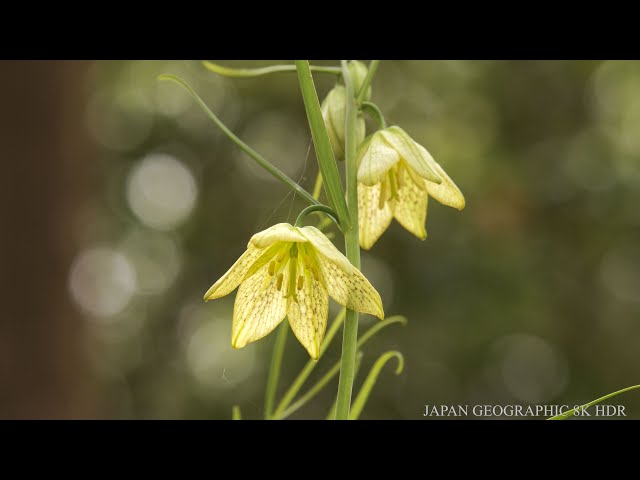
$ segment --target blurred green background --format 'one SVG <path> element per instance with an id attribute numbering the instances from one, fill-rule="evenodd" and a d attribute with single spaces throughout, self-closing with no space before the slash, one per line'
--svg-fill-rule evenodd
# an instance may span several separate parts
<path id="1" fill-rule="evenodd" d="M 240 405 L 244 418 L 261 418 L 267 371 L 275 334 L 235 352 L 229 345 L 234 294 L 205 304 L 201 296 L 244 250 L 250 235 L 277 222 L 293 221 L 305 204 L 238 150 L 177 85 L 155 80 L 160 73 L 175 73 L 188 81 L 220 118 L 246 142 L 310 190 L 318 172 L 296 75 L 287 73 L 252 79 L 225 79 L 212 74 L 195 61 L 102 61 L 94 62 L 0 62 L 3 74 L 0 146 L 6 173 L 2 181 L 4 271 L 1 285 L 5 295 L 0 336 L 1 418 L 230 418 L 232 405 Z M 373 98 L 391 124 L 398 124 L 429 150 L 466 195 L 467 208 L 460 212 L 430 201 L 425 242 L 418 241 L 395 222 L 373 249 L 362 254 L 363 271 L 382 295 L 387 315 L 406 314 L 409 325 L 389 327 L 368 343 L 355 390 L 379 354 L 393 348 L 405 354 L 405 372 L 396 378 L 387 365 L 361 418 L 369 419 L 421 419 L 425 404 L 581 404 L 640 380 L 640 61 L 382 61 L 373 84 Z M 290 334 L 280 385 L 290 382 L 309 356 Z M 338 387 L 336 382 L 291 418 L 324 418 Z M 618 398 L 631 418 L 640 418 L 640 395 L 632 392 Z M 339 339 L 317 366 L 312 382 L 339 358 Z M 335 82 L 333 75 L 314 75 L 321 100 Z M 277 63 L 262 61 L 221 61 L 225 66 L 248 67 Z M 361 320 L 361 332 L 376 320 L 366 315 Z"/>

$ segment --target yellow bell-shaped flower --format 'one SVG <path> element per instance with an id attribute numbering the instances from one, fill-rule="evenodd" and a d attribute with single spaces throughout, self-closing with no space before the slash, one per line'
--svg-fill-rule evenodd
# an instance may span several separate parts
<path id="1" fill-rule="evenodd" d="M 234 304 L 232 331 L 232 347 L 240 348 L 267 335 L 287 316 L 293 332 L 314 360 L 318 358 L 328 319 L 328 295 L 338 303 L 350 309 L 384 318 L 382 302 L 379 294 L 358 269 L 354 267 L 323 233 L 313 226 L 295 227 L 287 223 L 280 223 L 254 235 L 250 240 L 244 253 L 235 263 L 204 295 L 205 301 L 225 296 L 240 285 Z"/>
<path id="2" fill-rule="evenodd" d="M 424 147 L 418 144 L 400 127 L 394 126 L 378 131 L 362 144 L 358 153 L 358 206 L 360 241 L 361 248 L 369 250 L 388 227 L 393 217 L 406 229 L 423 241 L 427 237 L 426 226 L 427 207 L 429 195 L 443 204 L 461 210 L 465 207 L 465 200 L 460 190 Z"/>

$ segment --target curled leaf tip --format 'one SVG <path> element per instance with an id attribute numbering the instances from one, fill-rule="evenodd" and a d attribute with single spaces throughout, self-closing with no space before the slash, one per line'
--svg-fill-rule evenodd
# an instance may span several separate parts
<path id="1" fill-rule="evenodd" d="M 349 418 L 353 420 L 358 419 L 379 376 L 383 368 L 391 359 L 396 358 L 398 363 L 395 372 L 396 376 L 403 372 L 404 364 L 404 356 L 398 351 L 387 351 L 378 358 L 371 369 L 364 382 L 352 406 Z"/>

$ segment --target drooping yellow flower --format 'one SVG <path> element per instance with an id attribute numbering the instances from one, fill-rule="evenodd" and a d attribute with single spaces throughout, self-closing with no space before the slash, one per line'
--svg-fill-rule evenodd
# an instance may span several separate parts
<path id="1" fill-rule="evenodd" d="M 401 127 L 394 126 L 378 131 L 362 144 L 358 153 L 358 202 L 360 241 L 361 248 L 369 250 L 388 227 L 393 217 L 406 229 L 423 241 L 427 237 L 426 226 L 427 207 L 429 195 L 443 204 L 461 210 L 465 207 L 465 200 L 460 190 L 423 146 L 416 143 Z"/>
<path id="2" fill-rule="evenodd" d="M 328 294 L 340 304 L 350 309 L 384 318 L 381 296 L 358 269 L 353 266 L 322 232 L 312 226 L 298 228 L 286 223 L 280 223 L 254 235 L 247 244 L 247 249 L 235 263 L 204 295 L 205 302 L 227 295 L 240 285 L 234 304 L 232 331 L 232 347 L 240 348 L 267 335 L 287 316 L 293 332 L 314 360 L 318 358 L 328 319 Z"/>

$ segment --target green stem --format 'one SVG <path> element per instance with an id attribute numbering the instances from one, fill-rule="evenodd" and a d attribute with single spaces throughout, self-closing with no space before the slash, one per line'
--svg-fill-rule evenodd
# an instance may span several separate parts
<path id="1" fill-rule="evenodd" d="M 345 315 L 345 309 L 342 309 L 333 322 L 326 334 L 322 344 L 319 357 L 317 361 L 309 360 L 297 377 L 283 396 L 274 413 L 274 417 L 278 418 L 282 417 L 282 413 L 291 403 L 302 387 L 309 376 L 315 368 L 319 360 L 323 355 L 340 328 L 343 322 Z"/>
<path id="2" fill-rule="evenodd" d="M 330 205 L 337 214 L 340 225 L 346 228 L 350 225 L 351 221 L 345 200 L 342 185 L 330 141 L 322 115 L 320 106 L 308 61 L 304 60 L 295 60 L 299 82 L 314 144 L 317 159 L 323 179 L 325 191 Z"/>
<path id="3" fill-rule="evenodd" d="M 277 418 L 280 419 L 285 418 L 299 409 L 316 396 L 338 373 L 340 366 L 338 362 L 314 385 L 310 389 L 288 408 L 279 414 Z"/>
<path id="4" fill-rule="evenodd" d="M 175 75 L 163 74 L 158 77 L 159 80 L 173 81 L 185 89 L 214 123 L 242 150 L 259 164 L 263 168 L 273 176 L 292 189 L 296 192 L 306 201 L 310 204 L 319 204 L 320 202 L 313 198 L 314 197 L 283 172 L 236 136 L 208 107 L 195 91 L 183 80 Z"/>
<path id="5" fill-rule="evenodd" d="M 387 125 L 383 115 L 381 111 L 377 105 L 371 102 L 367 101 L 363 102 L 361 107 L 363 111 L 367 112 L 378 124 L 381 129 L 386 129 Z"/>
<path id="6" fill-rule="evenodd" d="M 368 67 L 368 72 L 358 93 L 356 101 L 357 105 L 360 106 L 364 99 L 367 91 L 372 81 L 378 67 L 380 60 L 371 60 L 371 61 Z"/>
<path id="7" fill-rule="evenodd" d="M 360 255 L 358 221 L 356 146 L 356 134 L 357 108 L 351 78 L 346 60 L 342 60 L 342 68 L 346 91 L 345 131 L 345 148 L 346 192 L 347 202 L 351 224 L 343 230 L 345 241 L 345 250 L 347 258 L 356 268 L 360 268 Z M 343 334 L 341 365 L 336 408 L 336 419 L 347 420 L 349 416 L 352 390 L 355 373 L 358 319 L 358 312 L 347 309 Z"/>
<path id="8" fill-rule="evenodd" d="M 315 212 L 323 212 L 340 227 L 340 225 L 336 217 L 335 213 L 330 207 L 323 205 L 310 205 L 301 211 L 295 222 L 295 227 L 302 227 L 304 219 L 308 214 Z"/>
<path id="9" fill-rule="evenodd" d="M 336 399 L 333 403 L 326 418 L 328 420 L 336 419 L 335 418 L 336 416 L 337 398 Z M 361 365 L 363 354 L 363 352 L 359 351 L 356 356 L 355 367 L 355 372 L 356 376 L 359 371 Z"/>
<path id="10" fill-rule="evenodd" d="M 285 72 L 295 72 L 296 68 L 295 65 L 275 65 L 259 68 L 236 68 L 226 67 L 206 60 L 201 62 L 207 70 L 222 76 L 237 78 L 250 78 L 274 73 Z M 328 73 L 338 75 L 342 72 L 339 67 L 320 66 L 310 66 L 310 70 L 319 73 Z"/>
<path id="11" fill-rule="evenodd" d="M 313 398 L 320 390 L 316 385 L 303 395 L 304 403 L 299 400 L 295 402 L 294 406 L 287 408 L 308 377 L 311 372 L 317 363 L 310 360 L 307 364 L 294 383 L 287 392 L 278 406 L 273 416 L 275 419 L 281 419 L 291 414 Z M 395 323 L 406 325 L 407 321 L 405 317 L 397 315 L 377 323 L 366 332 L 363 336 L 358 339 L 357 345 L 357 349 L 361 349 L 367 341 L 379 331 L 384 328 Z M 342 312 L 342 318 L 337 317 L 326 336 L 322 346 L 320 355 L 322 356 L 341 324 L 344 317 L 344 309 Z M 340 361 L 337 361 L 332 367 L 323 379 L 328 376 L 327 382 L 323 382 L 323 386 L 338 373 L 340 366 Z M 356 357 L 356 372 L 358 367 L 358 357 Z M 312 396 L 308 393 L 313 391 Z M 362 355 L 361 350 L 358 355 Z"/>
<path id="12" fill-rule="evenodd" d="M 265 419 L 271 419 L 276 395 L 278 381 L 284 353 L 289 326 L 288 325 L 288 321 L 286 320 L 281 322 L 276 339 L 272 356 L 267 383 L 265 399 Z"/>

